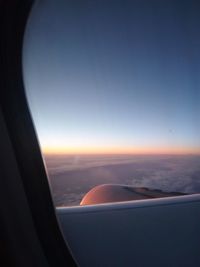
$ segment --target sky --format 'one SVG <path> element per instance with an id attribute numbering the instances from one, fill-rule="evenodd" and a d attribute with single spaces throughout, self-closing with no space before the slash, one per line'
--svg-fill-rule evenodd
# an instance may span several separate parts
<path id="1" fill-rule="evenodd" d="M 132 1 L 124 0 L 69 0 L 52 1 L 42 0 L 36 2 L 31 12 L 24 37 L 23 60 L 23 70 L 26 93 L 39 141 L 43 151 L 47 153 L 136 153 L 200 153 L 200 19 L 200 5 L 197 1 L 155 0 L 151 1 L 143 0 Z"/>

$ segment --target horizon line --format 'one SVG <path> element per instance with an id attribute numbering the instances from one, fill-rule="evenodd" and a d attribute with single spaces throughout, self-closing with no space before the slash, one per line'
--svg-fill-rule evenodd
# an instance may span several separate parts
<path id="1" fill-rule="evenodd" d="M 71 151 L 63 150 L 47 150 L 43 148 L 41 148 L 41 152 L 46 155 L 125 155 L 129 156 L 146 155 L 199 155 L 200 157 L 200 151 L 194 150 L 177 150 L 155 151 L 156 150 L 152 151 L 102 151 L 104 150 L 98 151 L 94 151 L 89 150 L 85 151 L 81 150 L 75 150 Z"/>

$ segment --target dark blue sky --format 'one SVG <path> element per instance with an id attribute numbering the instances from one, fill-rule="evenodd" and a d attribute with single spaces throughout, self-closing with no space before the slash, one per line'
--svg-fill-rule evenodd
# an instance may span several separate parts
<path id="1" fill-rule="evenodd" d="M 200 151 L 200 6 L 197 1 L 162 1 L 90 0 L 82 1 L 74 0 L 46 1 L 42 0 L 36 3 L 31 15 L 26 31 L 24 47 L 24 78 L 29 102 L 41 145 L 45 148 L 53 148 L 82 151 L 90 148 L 102 150 L 109 149 L 137 152 L 139 148 L 157 151 L 165 149 L 178 151 L 195 149 Z"/>

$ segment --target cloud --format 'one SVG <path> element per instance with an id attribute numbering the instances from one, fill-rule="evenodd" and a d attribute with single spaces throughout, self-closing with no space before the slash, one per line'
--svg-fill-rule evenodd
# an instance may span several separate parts
<path id="1" fill-rule="evenodd" d="M 112 158 L 111 156 L 104 157 L 100 156 L 81 157 L 77 160 L 75 165 L 72 157 L 57 158 L 46 161 L 55 202 L 57 206 L 66 205 L 78 205 L 82 197 L 91 189 L 95 186 L 107 183 L 116 184 L 122 184 L 131 185 L 137 187 L 146 187 L 154 189 L 160 189 L 167 192 L 200 193 L 200 156 L 140 156 L 116 157 Z"/>

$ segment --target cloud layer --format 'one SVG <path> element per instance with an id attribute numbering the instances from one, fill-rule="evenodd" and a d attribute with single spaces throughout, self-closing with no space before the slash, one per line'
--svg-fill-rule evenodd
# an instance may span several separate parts
<path id="1" fill-rule="evenodd" d="M 100 156 L 83 156 L 79 157 L 71 156 L 49 156 L 45 158 L 46 163 L 53 194 L 54 200 L 56 206 L 66 206 L 79 205 L 82 198 L 87 192 L 95 186 L 108 183 L 115 184 L 122 184 L 131 185 L 135 187 L 146 187 L 154 189 L 160 189 L 167 192 L 200 193 L 200 156 L 117 156 Z"/>

